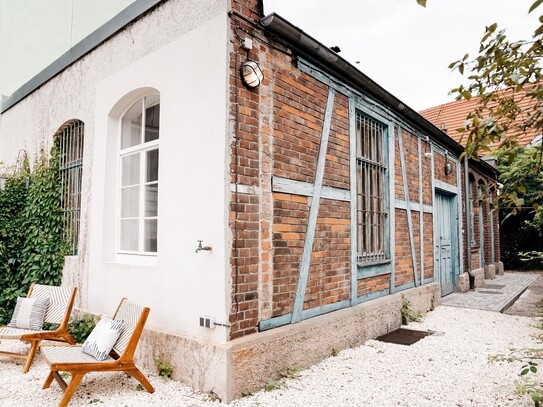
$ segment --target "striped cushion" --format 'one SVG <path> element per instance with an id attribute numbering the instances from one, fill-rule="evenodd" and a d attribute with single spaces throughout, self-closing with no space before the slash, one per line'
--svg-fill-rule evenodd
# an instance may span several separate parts
<path id="1" fill-rule="evenodd" d="M 19 297 L 10 323 L 9 322 L 8 327 L 35 330 L 41 330 L 43 325 L 44 319 L 49 302 L 49 298 L 23 298 Z"/>
<path id="2" fill-rule="evenodd" d="M 99 361 L 105 360 L 109 354 L 120 335 L 123 324 L 123 320 L 112 320 L 108 318 L 102 318 L 97 324 L 83 345 L 82 352 L 91 355 Z"/>
<path id="3" fill-rule="evenodd" d="M 124 353 L 133 334 L 136 326 L 143 311 L 143 307 L 137 304 L 131 302 L 124 298 L 114 318 L 124 321 L 124 325 L 120 336 L 113 349 L 120 355 Z"/>
<path id="4" fill-rule="evenodd" d="M 49 332 L 50 331 L 31 330 L 15 328 L 7 327 L 1 327 L 0 330 L 0 339 L 19 339 L 24 335 Z"/>
<path id="5" fill-rule="evenodd" d="M 44 322 L 56 324 L 60 324 L 64 317 L 73 289 L 70 287 L 61 287 L 35 284 L 30 295 L 30 298 L 49 298 L 49 305 L 45 317 Z"/>
<path id="6" fill-rule="evenodd" d="M 46 345 L 39 348 L 45 360 L 49 365 L 53 364 L 74 363 L 99 363 L 94 357 L 82 352 L 82 348 L 79 346 L 56 346 L 54 345 L 50 346 Z M 113 357 L 107 356 L 106 360 L 100 361 L 105 363 L 114 361 Z"/>

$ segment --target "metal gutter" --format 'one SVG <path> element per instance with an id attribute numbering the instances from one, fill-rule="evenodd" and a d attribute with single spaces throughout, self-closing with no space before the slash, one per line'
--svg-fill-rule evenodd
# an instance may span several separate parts
<path id="1" fill-rule="evenodd" d="M 137 0 L 71 48 L 39 73 L 23 85 L 7 98 L 1 101 L 0 106 L 0 114 L 5 112 L 64 70 L 100 45 L 135 20 L 165 0 Z"/>
<path id="2" fill-rule="evenodd" d="M 292 48 L 333 75 L 345 81 L 355 88 L 359 89 L 379 102 L 383 103 L 395 112 L 405 118 L 422 131 L 431 135 L 434 140 L 450 151 L 459 155 L 465 150 L 462 146 L 430 122 L 387 91 L 343 58 L 315 39 L 304 32 L 276 13 L 272 13 L 260 19 L 260 24 L 267 30 L 289 43 Z M 472 160 L 471 164 L 490 178 L 496 179 L 496 172 L 494 168 L 485 162 Z"/>

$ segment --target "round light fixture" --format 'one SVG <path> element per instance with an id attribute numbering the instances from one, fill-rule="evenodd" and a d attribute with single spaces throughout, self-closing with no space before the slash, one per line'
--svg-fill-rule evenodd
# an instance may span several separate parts
<path id="1" fill-rule="evenodd" d="M 257 62 L 248 60 L 241 65 L 240 70 L 241 77 L 243 82 L 246 86 L 250 88 L 254 88 L 260 85 L 264 77 L 262 71 L 259 66 Z"/>

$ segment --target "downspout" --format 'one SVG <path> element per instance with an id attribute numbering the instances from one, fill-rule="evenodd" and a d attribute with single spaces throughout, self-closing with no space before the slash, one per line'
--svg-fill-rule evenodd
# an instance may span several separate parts
<path id="1" fill-rule="evenodd" d="M 469 188 L 469 176 L 468 157 L 465 155 L 463 159 L 464 163 L 464 176 L 465 192 L 464 196 L 465 202 L 465 212 L 466 226 L 467 266 L 467 271 L 469 275 L 470 289 L 474 289 L 475 276 L 472 269 L 471 254 L 471 236 L 473 232 L 471 229 L 471 218 L 470 220 L 471 213 L 470 209 Z"/>

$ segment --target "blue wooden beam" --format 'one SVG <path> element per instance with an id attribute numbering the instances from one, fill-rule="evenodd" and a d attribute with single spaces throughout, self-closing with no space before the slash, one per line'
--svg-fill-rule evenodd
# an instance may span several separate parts
<path id="1" fill-rule="evenodd" d="M 350 300 L 343 300 L 345 301 L 336 302 L 331 304 L 327 304 L 317 307 L 302 311 L 302 319 L 306 319 L 318 316 L 341 309 L 349 307 L 351 305 Z M 259 329 L 262 331 L 271 329 L 290 324 L 292 316 L 290 312 L 289 314 L 284 315 L 265 320 L 259 322 Z"/>
<path id="2" fill-rule="evenodd" d="M 329 88 L 327 103 L 325 114 L 315 178 L 314 188 L 309 215 L 308 225 L 305 238 L 295 299 L 293 309 L 291 323 L 299 322 L 302 318 L 302 313 L 309 272 L 312 251 L 318 216 L 323 179 L 324 175 L 326 156 L 334 104 L 335 92 L 334 88 Z"/>
<path id="3" fill-rule="evenodd" d="M 413 272 L 414 276 L 415 286 L 418 286 L 419 284 L 417 269 L 417 261 L 415 251 L 415 245 L 413 231 L 413 225 L 410 204 L 409 192 L 407 174 L 404 155 L 402 135 L 402 131 L 401 127 L 398 127 L 398 140 L 400 159 L 400 163 L 401 167 L 403 184 L 404 188 L 404 195 L 406 203 L 406 207 L 408 227 L 411 251 L 412 260 L 413 266 Z"/>
<path id="4" fill-rule="evenodd" d="M 423 175 L 422 166 L 422 157 L 421 140 L 422 139 L 418 138 L 418 162 L 419 184 L 419 205 L 420 203 L 419 212 L 419 231 L 420 253 L 420 268 L 421 282 L 425 281 L 424 280 L 424 227 L 423 194 L 423 186 L 422 173 Z"/>
<path id="5" fill-rule="evenodd" d="M 354 305 L 358 292 L 358 278 L 357 255 L 357 196 L 356 153 L 356 116 L 355 101 L 353 98 L 349 98 L 349 131 L 350 165 L 350 187 L 351 191 L 350 210 L 350 248 L 351 270 L 351 304 Z"/>
<path id="6" fill-rule="evenodd" d="M 314 189 L 314 185 L 309 183 L 298 181 L 276 176 L 272 176 L 272 188 L 273 192 L 278 192 L 306 196 L 313 196 Z M 349 190 L 334 187 L 322 186 L 321 195 L 322 198 L 326 199 L 350 202 L 351 198 L 351 194 Z"/>

